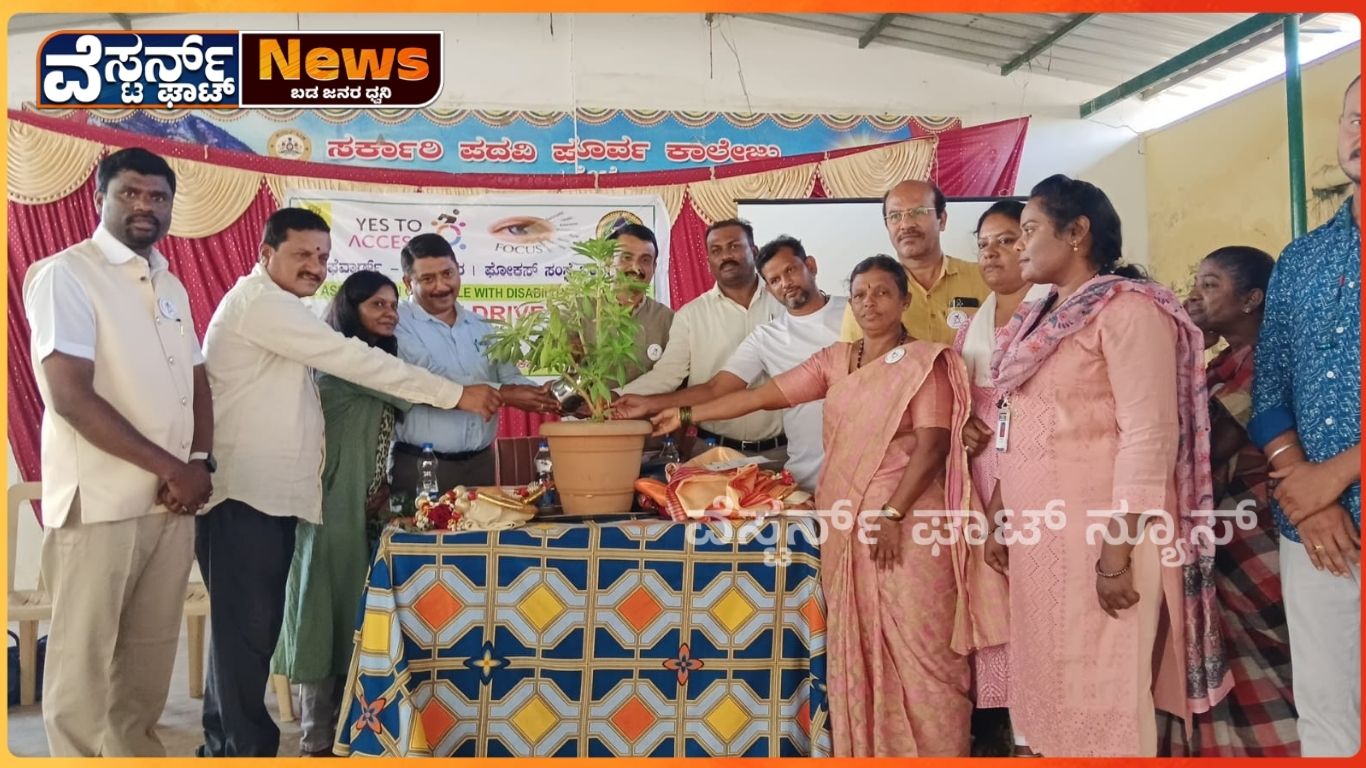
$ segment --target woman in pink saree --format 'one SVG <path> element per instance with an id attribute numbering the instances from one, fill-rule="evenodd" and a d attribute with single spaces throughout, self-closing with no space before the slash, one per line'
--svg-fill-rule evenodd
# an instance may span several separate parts
<path id="1" fill-rule="evenodd" d="M 860 342 L 833 344 L 794 369 L 757 388 L 731 394 L 707 404 L 662 412 L 653 419 L 659 434 L 693 421 L 730 418 L 762 409 L 775 410 L 824 397 L 824 463 L 816 490 L 817 509 L 835 512 L 823 522 L 822 583 L 827 609 L 828 697 L 836 756 L 967 756 L 969 749 L 971 620 L 967 603 L 967 555 L 961 536 L 945 548 L 915 541 L 913 526 L 931 526 L 930 510 L 959 509 L 967 494 L 966 453 L 959 438 L 969 410 L 966 376 L 960 357 L 944 345 L 910 339 L 899 320 L 910 299 L 905 269 L 888 256 L 875 256 L 860 263 L 852 274 L 850 305 L 865 336 Z M 856 526 L 840 526 L 840 508 L 871 521 L 866 540 Z"/>
<path id="2" fill-rule="evenodd" d="M 986 559 L 1008 575 L 1010 594 L 1010 714 L 1020 753 L 1050 756 L 1155 756 L 1157 749 L 1156 708 L 1183 716 L 1189 728 L 1191 713 L 1207 709 L 1225 695 L 1229 685 L 1212 579 L 1213 543 L 1193 535 L 1198 510 L 1210 510 L 1209 423 L 1203 375 L 1202 336 L 1168 290 L 1117 264 L 1121 251 L 1120 221 L 1104 192 L 1087 183 L 1055 175 L 1035 186 L 1021 219 L 1020 260 L 1025 280 L 1055 286 L 1046 299 L 1024 305 L 1006 327 L 992 363 L 994 382 L 1004 395 L 999 417 L 1000 478 L 989 510 L 1009 509 L 1013 519 L 1052 508 L 1063 514 L 1035 519 L 1037 540 L 988 538 Z M 1165 512 L 1171 547 L 1160 539 L 1160 526 L 1142 519 L 1151 509 Z"/>

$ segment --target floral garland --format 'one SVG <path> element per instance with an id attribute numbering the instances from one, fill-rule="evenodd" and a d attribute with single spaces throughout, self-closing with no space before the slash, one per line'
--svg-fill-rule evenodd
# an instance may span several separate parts
<path id="1" fill-rule="evenodd" d="M 464 486 L 456 486 L 433 501 L 428 495 L 420 495 L 415 502 L 416 508 L 412 523 L 414 529 L 421 531 L 460 531 L 460 524 L 469 513 L 471 505 L 479 501 L 489 502 L 500 506 L 519 509 L 534 503 L 543 496 L 544 490 L 539 483 L 534 482 L 514 492 L 515 497 L 469 489 Z"/>

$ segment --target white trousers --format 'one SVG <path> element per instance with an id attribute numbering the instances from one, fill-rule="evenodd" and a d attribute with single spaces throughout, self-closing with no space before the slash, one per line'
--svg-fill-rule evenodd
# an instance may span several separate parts
<path id="1" fill-rule="evenodd" d="M 1281 580 L 1288 624 L 1292 667 L 1293 693 L 1298 714 L 1297 727 L 1303 756 L 1352 756 L 1359 750 L 1360 738 L 1360 569 L 1353 566 L 1350 576 L 1334 576 L 1328 571 L 1315 569 L 1303 544 L 1282 537 L 1280 545 Z"/>

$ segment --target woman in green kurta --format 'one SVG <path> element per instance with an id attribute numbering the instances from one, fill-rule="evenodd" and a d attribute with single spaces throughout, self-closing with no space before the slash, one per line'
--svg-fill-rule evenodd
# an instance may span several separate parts
<path id="1" fill-rule="evenodd" d="M 323 373 L 317 382 L 325 419 L 325 458 L 323 468 L 323 524 L 298 523 L 295 551 L 288 579 L 283 628 L 272 661 L 272 671 L 301 686 L 301 753 L 306 756 L 330 755 L 345 676 L 352 654 L 355 626 L 373 544 L 366 530 L 388 509 L 387 468 L 396 413 L 406 411 L 411 405 Z M 393 281 L 376 271 L 355 272 L 342 283 L 329 309 L 328 322 L 338 331 L 396 355 L 397 291 Z"/>

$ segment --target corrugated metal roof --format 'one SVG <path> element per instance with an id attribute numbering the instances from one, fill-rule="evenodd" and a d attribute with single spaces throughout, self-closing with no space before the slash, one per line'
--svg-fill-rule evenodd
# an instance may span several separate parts
<path id="1" fill-rule="evenodd" d="M 860 47 L 882 45 L 897 46 L 1000 69 L 1004 68 L 1073 22 L 1080 22 L 1019 67 L 1021 71 L 1109 88 L 1117 87 L 1251 18 L 1252 14 L 1207 13 L 1175 14 L 1071 14 L 1049 13 L 1013 14 L 738 14 L 743 18 L 842 36 L 858 42 Z M 1232 49 L 1136 96 L 1147 99 L 1161 90 L 1177 95 L 1193 95 L 1248 71 L 1285 58 L 1279 24 Z M 1359 20 L 1348 14 L 1306 14 L 1301 29 L 1302 37 L 1334 29 L 1359 28 Z"/>

